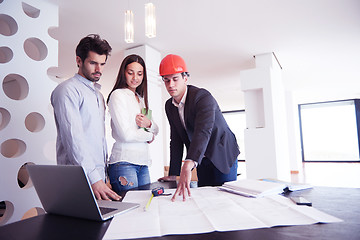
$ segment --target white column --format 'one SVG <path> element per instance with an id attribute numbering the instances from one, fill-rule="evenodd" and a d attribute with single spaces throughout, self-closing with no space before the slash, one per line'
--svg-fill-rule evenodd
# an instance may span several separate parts
<path id="1" fill-rule="evenodd" d="M 274 178 L 286 181 L 290 181 L 289 153 L 288 148 L 288 141 L 287 120 L 284 89 L 281 74 L 281 68 L 274 54 L 272 53 L 265 53 L 267 54 L 256 55 L 256 69 L 245 70 L 241 72 L 241 80 L 242 90 L 244 91 L 246 119 L 247 128 L 245 130 L 246 173 L 248 178 L 256 179 L 261 178 Z"/>
<path id="2" fill-rule="evenodd" d="M 298 105 L 296 102 L 292 91 L 285 91 L 286 105 L 287 111 L 288 133 L 289 137 L 288 141 L 289 149 L 289 158 L 290 170 L 296 173 L 300 175 L 303 171 L 302 166 L 302 157 L 301 146 L 300 129 L 299 114 Z"/>
<path id="3" fill-rule="evenodd" d="M 125 57 L 131 54 L 136 54 L 140 56 L 144 59 L 146 66 L 147 70 L 148 86 L 148 96 L 149 106 L 152 110 L 152 114 L 154 121 L 158 124 L 159 128 L 159 135 L 155 139 L 155 141 L 151 143 L 149 147 L 150 151 L 150 155 L 152 159 L 152 166 L 149 168 L 151 180 L 153 182 L 164 175 L 164 140 L 163 136 L 165 128 L 163 122 L 164 110 L 164 106 L 162 98 L 162 81 L 159 75 L 158 70 L 161 59 L 161 53 L 147 45 L 143 45 L 138 47 L 133 48 L 125 50 L 124 57 Z"/>

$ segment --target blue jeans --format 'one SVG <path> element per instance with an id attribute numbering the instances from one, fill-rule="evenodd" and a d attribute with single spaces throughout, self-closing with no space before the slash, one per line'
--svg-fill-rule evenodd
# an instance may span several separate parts
<path id="1" fill-rule="evenodd" d="M 237 178 L 237 173 L 238 163 L 236 159 L 228 174 L 225 174 L 219 171 L 208 158 L 204 157 L 202 160 L 201 164 L 197 167 L 198 185 L 199 187 L 206 186 L 221 186 L 224 182 L 235 181 Z"/>
<path id="2" fill-rule="evenodd" d="M 109 179 L 113 190 L 118 193 L 122 191 L 126 191 L 130 189 L 138 187 L 143 185 L 150 184 L 150 178 L 148 166 L 144 165 L 137 165 L 126 162 L 117 162 L 119 163 L 109 164 L 108 171 Z"/>

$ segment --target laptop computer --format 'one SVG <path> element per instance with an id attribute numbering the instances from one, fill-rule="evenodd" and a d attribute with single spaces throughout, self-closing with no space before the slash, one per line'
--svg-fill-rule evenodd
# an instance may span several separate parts
<path id="1" fill-rule="evenodd" d="M 81 166 L 65 165 L 27 165 L 27 170 L 40 200 L 46 212 L 51 214 L 55 214 L 81 218 L 100 221 L 104 221 L 109 219 L 118 214 L 123 213 L 135 208 L 139 207 L 139 204 L 133 203 L 114 201 L 96 200 L 86 174 Z"/>

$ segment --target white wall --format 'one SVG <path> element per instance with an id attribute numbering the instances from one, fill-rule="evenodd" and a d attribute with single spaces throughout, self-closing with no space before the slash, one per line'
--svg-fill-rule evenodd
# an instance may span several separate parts
<path id="1" fill-rule="evenodd" d="M 48 29 L 53 26 L 58 26 L 58 7 L 51 4 L 33 0 L 3 0 L 0 4 L 0 14 L 1 30 L 0 39 L 1 45 L 11 49 L 12 57 L 0 63 L 0 78 L 2 85 L 0 92 L 0 113 L 6 117 L 1 119 L 0 138 L 1 149 L 0 160 L 0 201 L 5 201 L 6 205 L 5 215 L 0 218 L 0 225 L 20 220 L 28 213 L 39 210 L 41 213 L 41 205 L 28 177 L 22 166 L 27 163 L 46 164 L 55 164 L 55 146 L 56 130 L 49 99 L 52 91 L 56 85 L 47 75 L 47 68 L 58 65 L 58 42 L 48 35 Z M 18 178 L 26 184 L 22 189 L 18 183 Z"/>

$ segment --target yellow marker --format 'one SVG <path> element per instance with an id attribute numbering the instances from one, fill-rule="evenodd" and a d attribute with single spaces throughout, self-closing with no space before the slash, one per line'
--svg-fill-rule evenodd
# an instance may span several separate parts
<path id="1" fill-rule="evenodd" d="M 144 211 L 147 211 L 149 207 L 154 196 L 154 194 L 152 194 L 145 207 L 144 206 Z"/>

